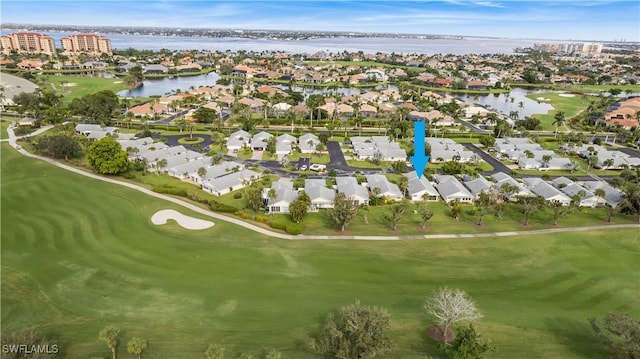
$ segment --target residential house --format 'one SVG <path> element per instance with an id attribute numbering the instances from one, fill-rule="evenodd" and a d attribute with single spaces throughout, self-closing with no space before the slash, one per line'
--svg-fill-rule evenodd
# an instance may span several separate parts
<path id="1" fill-rule="evenodd" d="M 360 205 L 369 205 L 369 194 L 366 188 L 358 183 L 356 177 L 336 177 L 337 189 L 338 193 L 344 193 L 346 197 L 350 199 Z"/>
<path id="2" fill-rule="evenodd" d="M 534 194 L 525 186 L 521 183 L 517 181 L 509 175 L 502 172 L 498 172 L 491 175 L 490 177 L 494 179 L 497 188 L 501 188 L 505 184 L 509 184 L 516 190 L 512 193 L 507 194 L 507 198 L 511 201 L 517 201 L 519 197 L 526 196 L 534 196 Z"/>
<path id="3" fill-rule="evenodd" d="M 542 179 L 537 177 L 533 178 L 529 177 L 530 178 L 523 178 L 523 181 L 533 193 L 539 196 L 543 197 L 546 202 L 560 202 L 564 206 L 569 206 L 572 200 L 569 196 L 561 192 Z"/>
<path id="4" fill-rule="evenodd" d="M 304 191 L 310 197 L 311 201 L 311 210 L 317 210 L 323 208 L 333 208 L 335 200 L 335 190 L 327 188 L 325 179 L 306 179 Z"/>
<path id="5" fill-rule="evenodd" d="M 383 197 L 393 201 L 400 201 L 405 198 L 404 194 L 402 192 L 396 184 L 390 182 L 384 175 L 376 174 L 366 175 L 367 183 L 371 193 L 375 195 L 379 197 Z M 376 195 L 376 192 L 380 193 Z"/>
<path id="6" fill-rule="evenodd" d="M 309 133 L 307 133 L 299 138 L 299 141 L 298 146 L 300 149 L 302 153 L 315 153 L 316 151 L 316 146 L 320 143 L 321 143 L 319 139 L 316 135 Z"/>
<path id="7" fill-rule="evenodd" d="M 577 204 L 581 207 L 589 207 L 593 208 L 597 206 L 606 202 L 603 198 L 599 198 L 595 196 L 593 192 L 586 188 L 581 186 L 573 181 L 565 177 L 557 177 L 551 181 L 554 186 L 572 199 L 576 196 L 580 196 L 580 202 Z"/>
<path id="8" fill-rule="evenodd" d="M 489 192 L 494 185 L 493 183 L 488 181 L 482 176 L 478 176 L 477 178 L 468 180 L 463 182 L 464 184 L 469 190 L 473 195 L 476 201 L 479 197 L 480 193 L 485 192 Z"/>
<path id="9" fill-rule="evenodd" d="M 231 134 L 227 139 L 226 143 L 226 147 L 230 150 L 239 150 L 250 143 L 251 135 L 247 132 L 243 130 L 239 130 Z"/>
<path id="10" fill-rule="evenodd" d="M 255 151 L 262 151 L 266 150 L 266 148 L 273 135 L 269 134 L 269 133 L 262 131 L 262 132 L 255 134 L 251 139 L 251 143 L 250 147 Z"/>
<path id="11" fill-rule="evenodd" d="M 408 190 L 409 198 L 413 201 L 437 201 L 440 197 L 438 192 L 425 176 L 420 177 L 419 179 L 415 171 L 411 171 L 404 176 L 408 178 Z"/>
<path id="12" fill-rule="evenodd" d="M 457 200 L 463 203 L 471 203 L 474 197 L 472 193 L 470 193 L 456 177 L 449 175 L 436 175 L 436 188 L 443 200 L 447 203 Z"/>
<path id="13" fill-rule="evenodd" d="M 262 197 L 268 213 L 289 213 L 289 207 L 291 203 L 298 198 L 298 191 L 293 189 L 293 183 L 289 181 L 286 182 L 283 181 L 273 182 L 271 187 L 274 191 L 275 197 L 269 197 L 270 189 L 266 188 L 263 191 Z"/>
<path id="14" fill-rule="evenodd" d="M 237 190 L 241 189 L 251 184 L 256 179 L 260 178 L 260 173 L 245 169 L 237 172 L 232 172 L 226 175 L 208 180 L 202 184 L 202 189 L 212 194 L 219 196 Z"/>
<path id="15" fill-rule="evenodd" d="M 604 181 L 586 181 L 582 183 L 585 188 L 591 190 L 595 195 L 596 189 L 602 189 L 605 193 L 604 199 L 606 204 L 614 208 L 615 208 L 619 205 L 623 198 L 623 192 L 613 187 Z"/>

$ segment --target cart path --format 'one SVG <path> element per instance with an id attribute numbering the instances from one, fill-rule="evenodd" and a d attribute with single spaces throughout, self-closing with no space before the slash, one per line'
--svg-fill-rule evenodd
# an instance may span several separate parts
<path id="1" fill-rule="evenodd" d="M 58 167 L 86 177 L 126 187 L 143 193 L 178 205 L 208 217 L 234 224 L 271 237 L 292 240 L 382 240 L 386 241 L 393 240 L 445 239 L 470 238 L 504 237 L 526 235 L 536 235 L 565 232 L 575 232 L 619 228 L 640 228 L 640 224 L 616 224 L 596 226 L 555 228 L 525 231 L 511 231 L 488 233 L 437 234 L 402 236 L 373 236 L 351 235 L 291 235 L 272 231 L 235 218 L 207 210 L 185 201 L 152 191 L 141 186 L 92 173 L 64 164 L 52 159 L 30 153 L 17 145 L 17 139 L 35 135 L 46 131 L 53 126 L 48 126 L 28 135 L 16 138 L 12 128 L 7 129 L 10 145 L 24 156 L 44 161 Z"/>

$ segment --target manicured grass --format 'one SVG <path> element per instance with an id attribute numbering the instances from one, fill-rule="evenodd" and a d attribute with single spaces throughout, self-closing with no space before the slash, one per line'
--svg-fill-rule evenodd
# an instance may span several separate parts
<path id="1" fill-rule="evenodd" d="M 512 83 L 510 87 L 535 88 L 541 88 L 557 90 L 561 90 L 573 92 L 584 93 L 607 92 L 613 89 L 620 89 L 623 93 L 630 92 L 640 92 L 640 84 L 632 85 L 592 85 L 570 84 L 524 84 Z"/>
<path id="2" fill-rule="evenodd" d="M 103 78 L 93 77 L 73 76 L 39 75 L 35 77 L 39 80 L 44 78 L 46 82 L 45 88 L 55 88 L 56 93 L 63 96 L 63 102 L 69 103 L 72 99 L 81 97 L 93 93 L 105 90 L 110 90 L 116 92 L 127 89 L 127 86 L 122 79 L 114 78 Z M 64 82 L 65 86 L 61 86 Z"/>
<path id="3" fill-rule="evenodd" d="M 247 148 L 248 149 L 240 149 L 237 154 L 237 157 L 241 159 L 251 159 L 253 154 L 253 152 L 252 150 Z"/>
<path id="4" fill-rule="evenodd" d="M 7 129 L 11 123 L 12 121 L 13 120 L 4 119 L 0 119 L 0 139 L 6 139 L 8 138 L 8 134 Z"/>
<path id="5" fill-rule="evenodd" d="M 537 102 L 539 98 L 544 98 L 550 101 L 539 101 L 550 104 L 555 108 L 546 114 L 538 114 L 531 116 L 539 119 L 544 130 L 555 130 L 555 125 L 553 125 L 555 115 L 559 112 L 564 112 L 567 123 L 572 118 L 576 116 L 586 109 L 589 105 L 589 101 L 581 95 L 576 95 L 573 97 L 569 97 L 559 96 L 562 94 L 554 93 L 533 93 L 525 96 Z M 560 126 L 559 131 L 563 131 L 566 129 Z"/>
<path id="6" fill-rule="evenodd" d="M 97 340 L 98 331 L 110 323 L 123 329 L 121 344 L 133 336 L 145 337 L 150 345 L 145 357 L 201 358 L 208 343 L 224 343 L 230 358 L 247 351 L 257 357 L 264 347 L 276 347 L 287 358 L 313 358 L 301 348 L 301 341 L 325 314 L 360 298 L 363 304 L 384 306 L 392 317 L 392 335 L 398 349 L 386 358 L 440 357 L 433 342 L 425 338 L 424 329 L 431 324 L 421 309 L 424 297 L 442 285 L 467 290 L 486 317 L 476 325 L 485 337 L 493 339 L 499 349 L 491 358 L 562 358 L 607 357 L 602 347 L 590 334 L 587 319 L 614 310 L 640 315 L 638 293 L 640 250 L 637 229 L 483 239 L 374 242 L 325 240 L 289 241 L 270 238 L 218 221 L 210 230 L 186 231 L 172 222 L 162 226 L 151 225 L 149 218 L 157 210 L 169 208 L 200 218 L 205 217 L 125 188 L 92 180 L 16 154 L 6 145 L 2 145 L 2 297 L 2 333 L 31 328 L 57 339 L 66 358 L 109 357 L 108 347 Z M 126 349 L 123 343 L 117 351 L 123 356 Z"/>
<path id="7" fill-rule="evenodd" d="M 371 169 L 376 169 L 391 168 L 391 162 L 383 161 L 382 161 L 378 164 L 373 163 L 373 162 L 366 160 L 346 160 L 347 164 L 352 167 L 356 168 Z"/>
<path id="8" fill-rule="evenodd" d="M 204 138 L 196 136 L 195 135 L 191 141 L 190 136 L 187 135 L 187 136 L 179 138 L 178 141 L 179 144 L 191 144 L 191 145 L 200 143 L 204 142 Z"/>
<path id="9" fill-rule="evenodd" d="M 328 153 L 314 153 L 310 154 L 306 153 L 295 152 L 287 156 L 291 164 L 292 163 L 299 161 L 300 158 L 311 158 L 310 163 L 324 164 L 328 164 L 330 161 L 330 157 Z"/>

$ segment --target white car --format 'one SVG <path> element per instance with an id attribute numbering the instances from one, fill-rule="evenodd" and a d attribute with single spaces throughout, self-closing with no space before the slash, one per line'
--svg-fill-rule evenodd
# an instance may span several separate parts
<path id="1" fill-rule="evenodd" d="M 306 171 L 307 169 L 307 165 L 302 165 L 300 168 L 301 171 Z"/>

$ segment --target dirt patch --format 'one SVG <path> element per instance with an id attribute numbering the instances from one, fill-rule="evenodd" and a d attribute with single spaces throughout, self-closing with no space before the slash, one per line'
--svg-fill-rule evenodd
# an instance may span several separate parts
<path id="1" fill-rule="evenodd" d="M 519 226 L 526 228 L 531 228 L 532 226 L 532 224 L 526 224 L 526 225 L 523 223 L 519 222 Z"/>
<path id="2" fill-rule="evenodd" d="M 427 227 L 422 228 L 421 226 L 416 226 L 416 229 L 419 231 L 423 232 L 427 232 L 431 231 L 431 228 L 427 226 Z"/>
<path id="3" fill-rule="evenodd" d="M 482 223 L 482 224 L 473 223 L 473 228 L 478 229 L 485 229 L 487 227 L 486 224 Z"/>
<path id="4" fill-rule="evenodd" d="M 450 342 L 454 340 L 456 336 L 455 332 L 450 328 L 447 329 L 447 331 L 446 336 L 442 335 L 444 334 L 444 328 L 440 326 L 433 326 L 427 329 L 427 335 L 432 339 L 439 342 L 445 341 L 450 343 Z"/>
<path id="5" fill-rule="evenodd" d="M 391 229 L 387 229 L 387 232 L 397 234 L 397 233 L 401 233 L 402 231 L 398 229 L 395 230 Z"/>

